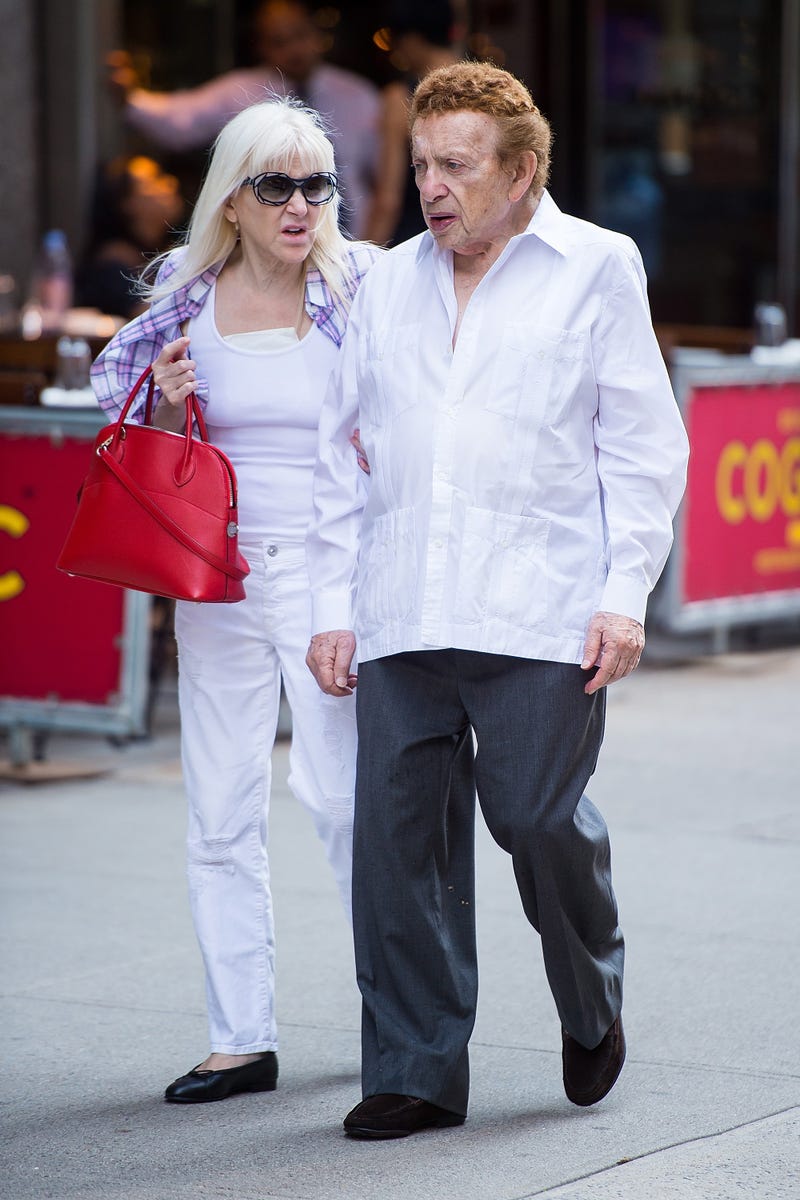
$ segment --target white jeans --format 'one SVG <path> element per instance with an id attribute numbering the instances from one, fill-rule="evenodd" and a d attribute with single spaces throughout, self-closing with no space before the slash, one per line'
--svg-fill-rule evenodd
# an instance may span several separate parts
<path id="1" fill-rule="evenodd" d="M 321 693 L 304 661 L 311 625 L 309 589 L 302 546 L 254 543 L 241 546 L 251 568 L 244 601 L 233 605 L 178 602 L 176 614 L 183 769 L 189 805 L 188 872 L 193 919 L 205 966 L 211 1050 L 234 1055 L 277 1049 L 274 1003 L 274 932 L 267 851 L 271 764 L 283 680 L 293 719 L 289 784 L 296 798 L 308 809 L 326 850 L 349 918 L 356 735 L 354 698 L 333 698 Z"/>

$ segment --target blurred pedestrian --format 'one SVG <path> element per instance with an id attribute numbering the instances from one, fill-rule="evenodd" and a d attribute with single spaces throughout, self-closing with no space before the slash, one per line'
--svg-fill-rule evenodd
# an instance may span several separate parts
<path id="1" fill-rule="evenodd" d="M 117 333 L 93 366 L 94 389 L 103 408 L 117 414 L 134 382 L 151 361 L 157 390 L 156 424 L 167 429 L 182 429 L 186 397 L 194 391 L 204 407 L 210 439 L 230 457 L 239 479 L 239 543 L 251 567 L 245 600 L 232 605 L 179 602 L 176 609 L 183 774 L 189 802 L 188 869 L 193 918 L 205 965 L 210 1041 L 209 1056 L 166 1088 L 166 1100 L 185 1103 L 220 1100 L 238 1092 L 273 1090 L 278 1075 L 274 980 L 275 948 L 267 852 L 267 826 L 273 749 L 283 680 L 293 719 L 289 785 L 314 820 L 349 915 L 356 729 L 353 705 L 323 696 L 303 665 L 310 621 L 310 597 L 304 554 L 320 408 L 338 359 L 350 305 L 363 276 L 380 251 L 344 238 L 337 223 L 338 200 L 333 148 L 313 113 L 286 99 L 249 106 L 222 128 L 182 246 L 165 256 L 149 293 L 150 309 Z"/>
<path id="2" fill-rule="evenodd" d="M 308 661 L 324 692 L 341 698 L 354 689 L 352 660 L 358 631 L 358 747 L 353 889 L 355 950 L 362 1004 L 362 1100 L 345 1119 L 345 1130 L 357 1138 L 391 1138 L 464 1121 L 469 1099 L 468 1045 L 476 1014 L 477 980 L 470 862 L 442 855 L 446 779 L 457 746 L 475 733 L 477 794 L 489 831 L 511 858 L 524 912 L 541 937 L 545 968 L 562 1026 L 563 1087 L 573 1104 L 593 1105 L 613 1087 L 626 1057 L 621 1013 L 624 945 L 612 886 L 608 829 L 585 793 L 604 735 L 605 686 L 628 675 L 640 661 L 646 600 L 666 560 L 685 479 L 687 440 L 651 323 L 640 255 L 631 239 L 562 214 L 546 189 L 551 133 L 525 86 L 506 71 L 484 63 L 462 63 L 432 71 L 416 90 L 411 108 L 412 156 L 428 231 L 390 251 L 369 274 L 354 304 L 342 365 L 342 389 L 322 410 L 314 522 L 307 541 L 315 620 Z M 369 494 L 361 501 L 346 463 L 350 431 L 356 424 L 372 470 Z M 354 623 L 349 596 L 357 586 Z"/>
<path id="3" fill-rule="evenodd" d="M 138 279 L 150 260 L 163 251 L 175 240 L 186 207 L 177 179 L 151 157 L 137 155 L 120 157 L 101 165 L 97 172 L 87 245 L 76 272 L 75 288 L 77 304 L 129 319 L 147 307 L 138 290 Z"/>
<path id="4" fill-rule="evenodd" d="M 425 229 L 416 180 L 410 159 L 409 110 L 412 94 L 420 79 L 433 69 L 457 61 L 458 56 L 454 48 L 454 17 L 449 0 L 395 0 L 389 15 L 388 30 L 392 60 L 403 65 L 406 76 L 387 85 L 382 91 L 376 181 L 365 229 L 365 237 L 379 244 L 391 246 L 401 242 Z"/>
<path id="5" fill-rule="evenodd" d="M 375 176 L 379 91 L 372 83 L 354 73 L 324 62 L 322 38 L 308 5 L 299 0 L 268 0 L 258 6 L 254 18 L 254 47 L 261 65 L 230 71 L 198 87 L 169 93 L 149 91 L 141 86 L 130 55 L 120 50 L 109 56 L 109 81 L 114 93 L 122 104 L 126 122 L 156 145 L 178 152 L 209 145 L 225 122 L 248 105 L 267 99 L 267 93 L 277 95 L 293 94 L 322 115 L 333 139 L 340 187 L 341 219 L 353 236 L 361 236 Z"/>

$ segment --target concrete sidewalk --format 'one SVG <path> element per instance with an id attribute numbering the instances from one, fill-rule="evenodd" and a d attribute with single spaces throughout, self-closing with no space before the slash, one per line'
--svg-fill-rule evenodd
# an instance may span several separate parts
<path id="1" fill-rule="evenodd" d="M 630 1055 L 619 1084 L 602 1104 L 584 1111 L 568 1104 L 561 1089 L 559 1027 L 544 977 L 537 940 L 524 921 L 508 861 L 480 828 L 478 902 L 482 994 L 472 1047 L 473 1103 L 465 1126 L 386 1143 L 354 1143 L 343 1136 L 340 1119 L 359 1097 L 359 1015 L 347 926 L 312 828 L 286 788 L 287 749 L 278 746 L 271 834 L 277 924 L 281 1079 L 276 1092 L 186 1108 L 162 1103 L 163 1086 L 207 1053 L 201 971 L 189 919 L 183 871 L 184 816 L 174 704 L 164 703 L 156 739 L 118 749 L 88 738 L 50 744 L 49 758 L 91 756 L 111 769 L 104 778 L 29 786 L 0 782 L 2 941 L 2 1152 L 0 1196 L 21 1200 L 206 1200 L 520 1200 L 533 1195 L 578 1200 L 796 1200 L 800 1195 L 800 947 L 800 789 L 798 785 L 800 650 L 796 647 L 644 668 L 610 690 L 607 740 L 591 793 L 611 827 L 616 883 L 628 948 L 625 1015 Z"/>

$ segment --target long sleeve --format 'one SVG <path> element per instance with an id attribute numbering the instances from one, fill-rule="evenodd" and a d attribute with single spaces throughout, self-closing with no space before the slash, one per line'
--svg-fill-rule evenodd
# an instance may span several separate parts
<path id="1" fill-rule="evenodd" d="M 354 304 L 338 367 L 331 381 L 320 418 L 318 455 L 313 484 L 313 515 L 306 541 L 306 555 L 312 595 L 312 633 L 354 628 L 353 601 L 361 519 L 365 498 L 363 479 L 350 438 L 359 423 L 356 372 L 360 291 Z"/>
<path id="2" fill-rule="evenodd" d="M 622 276 L 603 307 L 592 342 L 598 391 L 598 408 L 595 424 L 597 462 L 607 534 L 608 574 L 600 608 L 643 620 L 648 596 L 664 567 L 672 541 L 672 521 L 685 487 L 688 452 L 688 440 L 651 323 L 644 272 L 638 251 L 632 246 L 632 258 L 620 256 Z"/>

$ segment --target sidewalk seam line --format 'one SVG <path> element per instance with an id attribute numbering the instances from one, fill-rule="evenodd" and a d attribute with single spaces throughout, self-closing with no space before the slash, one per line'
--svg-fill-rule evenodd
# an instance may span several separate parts
<path id="1" fill-rule="evenodd" d="M 667 1151 L 693 1145 L 698 1145 L 765 1122 L 792 1112 L 800 1111 L 800 1105 L 794 1104 L 787 1107 L 738 1124 L 722 1130 L 674 1142 L 619 1161 L 606 1167 L 599 1169 L 552 1186 L 512 1198 L 512 1200 L 531 1200 L 539 1196 L 556 1195 L 559 1190 L 618 1170 L 633 1163 L 645 1160 Z"/>

